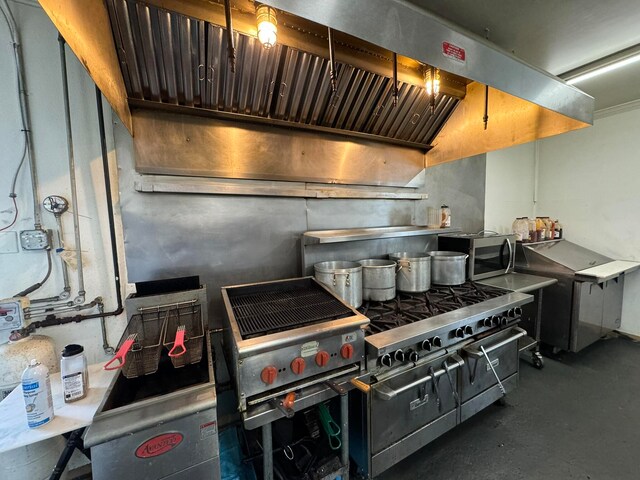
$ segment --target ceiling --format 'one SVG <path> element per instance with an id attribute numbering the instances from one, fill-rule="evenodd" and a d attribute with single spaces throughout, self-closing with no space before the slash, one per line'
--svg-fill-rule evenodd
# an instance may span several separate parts
<path id="1" fill-rule="evenodd" d="M 640 43 L 640 2 L 635 0 L 466 0 L 407 0 L 412 3 L 436 14 L 481 36 L 485 36 L 485 28 L 489 28 L 489 39 L 497 45 L 531 64 L 557 75 L 567 72 L 624 49 Z M 597 110 L 640 99 L 640 62 L 574 85 L 595 98 Z"/>

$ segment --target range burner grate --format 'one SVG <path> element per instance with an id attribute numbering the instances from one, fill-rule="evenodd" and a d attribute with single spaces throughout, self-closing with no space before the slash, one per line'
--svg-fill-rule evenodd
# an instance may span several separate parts
<path id="1" fill-rule="evenodd" d="M 509 292 L 496 288 L 477 284 L 473 282 L 468 282 L 458 286 L 442 286 L 434 285 L 427 293 L 411 294 L 399 293 L 394 300 L 383 302 L 365 302 L 359 311 L 370 319 L 370 324 L 366 327 L 365 334 L 370 335 L 405 325 L 490 299 L 504 295 Z"/>
<path id="2" fill-rule="evenodd" d="M 318 322 L 343 318 L 353 315 L 352 311 L 342 303 L 319 286 L 311 283 L 305 286 L 293 285 L 286 287 L 281 286 L 272 290 L 264 290 L 236 295 L 229 295 L 229 300 L 241 335 L 243 339 L 284 331 Z"/>

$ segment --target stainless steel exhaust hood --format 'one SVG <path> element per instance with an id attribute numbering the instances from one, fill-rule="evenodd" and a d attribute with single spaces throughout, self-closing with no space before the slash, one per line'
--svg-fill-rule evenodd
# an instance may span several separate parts
<path id="1" fill-rule="evenodd" d="M 376 142 L 390 143 L 426 152 L 425 165 L 433 165 L 591 125 L 594 99 L 559 79 L 528 65 L 482 39 L 402 0 L 325 0 L 318 2 L 291 0 L 264 0 L 279 11 L 278 45 L 266 51 L 256 39 L 255 5 L 252 0 L 232 1 L 234 36 L 237 53 L 237 71 L 230 73 L 222 0 L 68 0 L 64 2 L 40 0 L 41 4 L 136 139 L 130 110 L 158 108 L 175 113 L 306 130 Z M 441 69 L 442 89 L 433 103 L 425 92 L 422 73 L 426 65 Z M 327 26 L 336 31 L 337 92 L 333 95 L 329 80 Z M 396 106 L 393 101 L 392 52 L 398 53 L 398 96 Z M 488 127 L 484 126 L 486 86 L 488 85 Z"/>

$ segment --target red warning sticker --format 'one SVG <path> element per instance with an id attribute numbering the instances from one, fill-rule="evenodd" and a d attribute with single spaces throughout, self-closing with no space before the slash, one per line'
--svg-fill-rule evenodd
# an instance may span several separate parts
<path id="1" fill-rule="evenodd" d="M 464 63 L 466 62 L 466 54 L 465 50 L 461 47 L 455 45 L 448 42 L 442 42 L 442 51 L 444 56 L 459 62 Z"/>

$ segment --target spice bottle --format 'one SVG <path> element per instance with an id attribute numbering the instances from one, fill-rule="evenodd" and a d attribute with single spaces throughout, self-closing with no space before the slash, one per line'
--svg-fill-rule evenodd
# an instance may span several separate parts
<path id="1" fill-rule="evenodd" d="M 541 217 L 536 217 L 536 228 L 537 236 L 539 241 L 544 241 L 546 238 L 546 227 L 544 222 Z"/>
<path id="2" fill-rule="evenodd" d="M 516 218 L 512 224 L 512 233 L 514 233 L 516 237 L 516 241 L 522 241 L 522 235 L 520 231 L 520 218 Z"/>
<path id="3" fill-rule="evenodd" d="M 68 403 L 84 398 L 87 394 L 88 386 L 88 377 L 87 362 L 83 346 L 75 344 L 69 344 L 63 349 L 61 359 L 61 376 L 64 400 Z"/>
<path id="4" fill-rule="evenodd" d="M 563 238 L 563 228 L 561 223 L 556 218 L 555 223 L 554 238 L 556 239 L 560 239 Z"/>
<path id="5" fill-rule="evenodd" d="M 22 375 L 21 381 L 28 425 L 29 428 L 37 428 L 50 422 L 54 417 L 54 412 L 50 381 L 48 368 L 34 359 L 32 359 Z"/>
<path id="6" fill-rule="evenodd" d="M 450 208 L 446 205 L 442 205 L 440 209 L 440 217 L 441 221 L 440 224 L 440 228 L 449 228 L 451 225 L 451 213 Z"/>
<path id="7" fill-rule="evenodd" d="M 529 233 L 530 240 L 531 242 L 535 242 L 539 241 L 536 228 L 536 223 L 535 219 L 531 218 L 533 219 L 528 219 Z"/>

